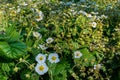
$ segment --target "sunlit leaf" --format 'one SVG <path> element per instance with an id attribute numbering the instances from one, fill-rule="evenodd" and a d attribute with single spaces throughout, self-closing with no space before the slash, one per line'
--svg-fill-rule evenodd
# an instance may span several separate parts
<path id="1" fill-rule="evenodd" d="M 0 42 L 0 56 L 7 58 L 14 59 L 18 58 L 24 55 L 25 53 L 26 55 L 26 45 L 22 42 L 15 42 L 11 43 L 5 42 Z"/>
<path id="2" fill-rule="evenodd" d="M 10 68 L 8 64 L 6 63 L 2 63 L 2 70 L 8 72 L 10 71 Z"/>

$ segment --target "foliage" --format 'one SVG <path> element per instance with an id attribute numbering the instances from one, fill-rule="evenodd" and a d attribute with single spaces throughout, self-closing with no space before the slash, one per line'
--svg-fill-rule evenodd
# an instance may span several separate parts
<path id="1" fill-rule="evenodd" d="M 111 1 L 107 0 L 71 0 L 23 0 L 11 0 L 9 1 L 5 0 L 0 3 L 2 3 L 0 7 L 0 59 L 1 57 L 0 64 L 0 80 L 19 80 L 17 79 L 24 80 L 99 80 L 97 79 L 104 80 L 120 80 L 120 61 L 119 63 L 120 57 L 120 17 L 120 2 L 116 0 Z M 48 68 L 48 72 L 43 75 L 39 75 L 35 69 L 37 64 L 43 64 L 36 61 L 36 59 L 38 54 L 44 54 L 45 58 L 44 62 Z M 55 53 L 58 55 L 52 55 L 51 60 L 59 60 L 61 61 L 52 62 L 48 59 L 51 53 Z M 39 69 L 44 70 L 44 65 Z"/>

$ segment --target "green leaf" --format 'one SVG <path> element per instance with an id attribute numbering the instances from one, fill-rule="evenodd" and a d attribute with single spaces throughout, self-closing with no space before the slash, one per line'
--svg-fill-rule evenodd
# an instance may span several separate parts
<path id="1" fill-rule="evenodd" d="M 79 51 L 83 54 L 82 55 L 80 58 L 74 59 L 74 61 L 76 64 L 80 64 L 87 67 L 89 66 L 93 66 L 95 63 L 95 59 L 96 59 L 94 55 L 92 53 L 91 54 L 87 48 L 84 48 Z M 94 61 L 93 63 L 91 62 Z"/>
<path id="2" fill-rule="evenodd" d="M 22 72 L 20 76 L 21 80 L 39 80 L 39 75 L 35 73 L 31 73 L 29 70 L 26 70 L 22 71 Z M 29 75 L 29 77 L 25 76 L 28 75 Z"/>
<path id="3" fill-rule="evenodd" d="M 0 40 L 5 40 L 9 38 L 9 37 L 6 36 L 2 34 L 0 34 Z"/>
<path id="4" fill-rule="evenodd" d="M 63 61 L 62 61 L 58 63 L 57 63 L 55 67 L 52 71 L 52 73 L 54 80 L 67 80 L 67 72 L 66 68 L 69 66 L 67 62 Z"/>
<path id="5" fill-rule="evenodd" d="M 56 64 L 54 63 L 54 64 L 48 63 L 48 66 L 49 66 L 49 71 L 47 72 L 53 76 L 53 80 L 67 80 L 67 70 L 66 71 L 67 67 L 69 67 L 68 63 L 66 61 L 62 61 Z M 52 73 L 52 74 L 51 74 Z"/>
<path id="6" fill-rule="evenodd" d="M 78 19 L 77 17 L 75 24 L 76 22 L 76 25 L 81 26 L 79 27 L 84 28 L 85 25 L 87 20 L 86 17 L 85 17 L 81 15 L 79 17 L 78 15 Z"/>
<path id="7" fill-rule="evenodd" d="M 0 71 L 0 80 L 8 80 L 8 77 L 2 74 L 2 71 Z"/>
<path id="8" fill-rule="evenodd" d="M 84 60 L 85 59 L 88 61 L 84 61 L 82 64 L 82 65 L 87 66 L 93 66 L 94 64 L 95 63 L 91 64 L 91 61 L 95 61 L 96 58 L 95 57 L 92 53 L 89 52 L 87 48 L 82 49 L 81 50 L 80 49 L 81 53 L 83 53 L 82 59 Z"/>
<path id="9" fill-rule="evenodd" d="M 9 36 L 8 41 L 15 41 L 19 39 L 20 37 L 20 35 L 19 34 L 13 26 L 11 26 L 6 29 L 6 34 L 5 34 L 8 38 Z"/>
<path id="10" fill-rule="evenodd" d="M 61 62 L 57 64 L 54 71 L 53 70 L 53 75 L 57 75 L 63 71 L 65 70 L 66 65 L 62 62 Z"/>
<path id="11" fill-rule="evenodd" d="M 0 80 L 8 80 L 8 77 L 1 75 L 0 76 Z"/>
<path id="12" fill-rule="evenodd" d="M 96 51 L 95 51 L 91 53 L 97 57 L 97 61 L 98 63 L 102 61 L 104 57 L 103 53 L 100 53 Z"/>
<path id="13" fill-rule="evenodd" d="M 0 56 L 5 57 L 3 58 L 7 58 L 14 59 L 19 58 L 25 54 L 26 54 L 26 45 L 22 42 L 15 42 L 11 43 L 5 42 L 0 42 Z"/>
<path id="14" fill-rule="evenodd" d="M 28 40 L 26 43 L 27 46 L 31 47 L 33 44 L 33 40 L 29 39 Z"/>
<path id="15" fill-rule="evenodd" d="M 63 71 L 59 74 L 55 76 L 54 75 L 54 80 L 67 80 L 67 73 L 65 69 L 64 71 Z"/>
<path id="16" fill-rule="evenodd" d="M 38 31 L 40 31 L 40 33 L 46 33 L 48 30 L 46 28 L 42 28 Z"/>
<path id="17" fill-rule="evenodd" d="M 73 42 L 73 40 L 71 43 L 73 47 L 72 50 L 77 50 L 79 48 L 79 44 L 77 42 Z"/>
<path id="18" fill-rule="evenodd" d="M 83 29 L 82 32 L 84 34 L 89 34 L 90 33 L 89 30 L 85 29 Z"/>
<path id="19" fill-rule="evenodd" d="M 32 74 L 31 75 L 31 79 L 29 80 L 39 80 L 39 75 L 38 75 L 34 73 Z"/>
<path id="20" fill-rule="evenodd" d="M 8 64 L 6 63 L 2 63 L 2 70 L 8 72 L 10 71 L 10 68 Z"/>
<path id="21" fill-rule="evenodd" d="M 20 78 L 23 80 L 28 80 L 28 77 L 27 79 L 26 74 L 30 73 L 29 72 L 28 70 L 23 70 L 21 73 Z M 30 80 L 30 79 L 29 78 L 29 80 Z"/>

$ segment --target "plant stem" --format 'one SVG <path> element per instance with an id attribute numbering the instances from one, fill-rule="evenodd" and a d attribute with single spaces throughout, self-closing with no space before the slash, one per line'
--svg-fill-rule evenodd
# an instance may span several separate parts
<path id="1" fill-rule="evenodd" d="M 27 42 L 31 33 L 33 29 L 33 26 L 27 36 L 26 41 Z"/>
<path id="2" fill-rule="evenodd" d="M 50 69 L 50 76 L 51 80 L 53 80 L 52 71 Z"/>

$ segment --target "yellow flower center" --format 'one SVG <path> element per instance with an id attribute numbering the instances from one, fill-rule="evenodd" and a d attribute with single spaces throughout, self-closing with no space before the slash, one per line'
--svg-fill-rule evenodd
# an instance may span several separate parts
<path id="1" fill-rule="evenodd" d="M 42 16 L 37 16 L 36 19 L 40 19 L 41 17 Z"/>
<path id="2" fill-rule="evenodd" d="M 54 56 L 53 55 L 52 60 L 56 60 L 56 57 Z"/>
<path id="3" fill-rule="evenodd" d="M 44 70 L 44 66 L 42 64 L 39 68 L 40 71 L 43 71 Z"/>
<path id="4" fill-rule="evenodd" d="M 79 52 L 78 54 L 77 52 L 76 56 L 80 56 Z"/>
<path id="5" fill-rule="evenodd" d="M 42 60 L 43 60 L 43 59 L 42 55 L 39 59 Z"/>
<path id="6" fill-rule="evenodd" d="M 48 40 L 48 42 L 51 42 L 51 40 Z"/>

